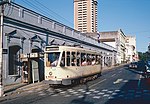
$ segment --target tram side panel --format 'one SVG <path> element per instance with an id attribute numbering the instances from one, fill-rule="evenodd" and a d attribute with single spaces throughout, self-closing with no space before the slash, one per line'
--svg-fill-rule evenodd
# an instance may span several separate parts
<path id="1" fill-rule="evenodd" d="M 85 77 L 96 74 L 101 73 L 100 55 L 96 54 L 94 54 L 96 53 L 91 51 L 87 53 L 85 52 L 87 51 L 79 50 L 81 49 L 75 50 L 74 47 L 71 51 L 70 46 L 68 50 L 67 51 L 63 51 L 65 50 L 63 49 L 67 47 L 63 47 L 61 51 L 60 47 L 59 50 L 54 52 L 51 52 L 51 51 L 45 54 L 45 59 L 44 57 L 45 63 L 45 80 L 50 84 L 62 84 L 67 85 L 71 84 L 71 80 L 72 81 L 79 78 Z M 59 60 L 55 62 L 56 59 L 58 59 Z M 54 49 L 53 47 L 52 49 Z"/>
<path id="2" fill-rule="evenodd" d="M 95 66 L 90 66 L 74 67 L 62 67 L 50 68 L 46 68 L 47 72 L 46 70 L 47 73 L 45 73 L 45 77 L 46 75 L 45 79 L 49 81 L 47 82 L 50 84 L 60 84 L 64 83 L 65 84 L 64 82 L 71 84 L 71 81 L 77 79 L 81 79 L 79 78 L 85 77 L 96 74 L 99 74 L 101 72 L 100 67 L 99 65 L 93 65 Z"/>

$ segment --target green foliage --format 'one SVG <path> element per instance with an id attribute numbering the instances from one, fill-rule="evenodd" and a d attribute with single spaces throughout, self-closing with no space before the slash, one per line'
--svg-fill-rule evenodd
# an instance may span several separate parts
<path id="1" fill-rule="evenodd" d="M 145 53 L 139 52 L 138 51 L 139 59 L 145 61 L 150 60 L 150 53 L 146 52 Z"/>

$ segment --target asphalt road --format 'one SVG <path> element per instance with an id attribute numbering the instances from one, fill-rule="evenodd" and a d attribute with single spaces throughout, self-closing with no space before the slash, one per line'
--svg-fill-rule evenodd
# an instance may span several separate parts
<path id="1" fill-rule="evenodd" d="M 102 76 L 95 80 L 87 82 L 86 84 L 82 84 L 74 86 L 59 88 L 50 88 L 38 92 L 34 92 L 34 90 L 28 92 L 27 91 L 25 95 L 19 96 L 15 98 L 1 102 L 0 103 L 1 104 L 150 104 L 150 79 L 144 79 L 144 78 L 141 71 L 137 71 L 133 69 L 127 69 L 129 68 L 125 66 L 123 67 L 103 72 Z"/>

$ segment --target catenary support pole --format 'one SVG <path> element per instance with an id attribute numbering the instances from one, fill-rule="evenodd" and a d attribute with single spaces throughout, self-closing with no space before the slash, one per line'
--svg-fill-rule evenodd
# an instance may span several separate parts
<path id="1" fill-rule="evenodd" d="M 4 11 L 4 7 L 5 6 L 1 5 L 1 9 L 0 13 L 1 11 L 0 16 L 0 97 L 3 96 L 4 92 L 4 91 L 3 88 L 4 90 L 3 85 L 3 19 Z"/>

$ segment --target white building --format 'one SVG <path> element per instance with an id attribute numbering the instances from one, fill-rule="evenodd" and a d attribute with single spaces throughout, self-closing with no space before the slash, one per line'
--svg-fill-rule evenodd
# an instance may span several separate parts
<path id="1" fill-rule="evenodd" d="M 130 62 L 136 61 L 137 59 L 136 45 L 136 37 L 134 36 L 126 36 L 126 60 Z"/>
<path id="2" fill-rule="evenodd" d="M 102 42 L 107 44 L 117 49 L 116 63 L 120 64 L 121 63 L 126 61 L 125 58 L 125 48 L 126 50 L 125 45 L 125 41 L 126 37 L 124 33 L 120 28 L 118 31 L 114 31 L 100 32 L 100 42 Z"/>

